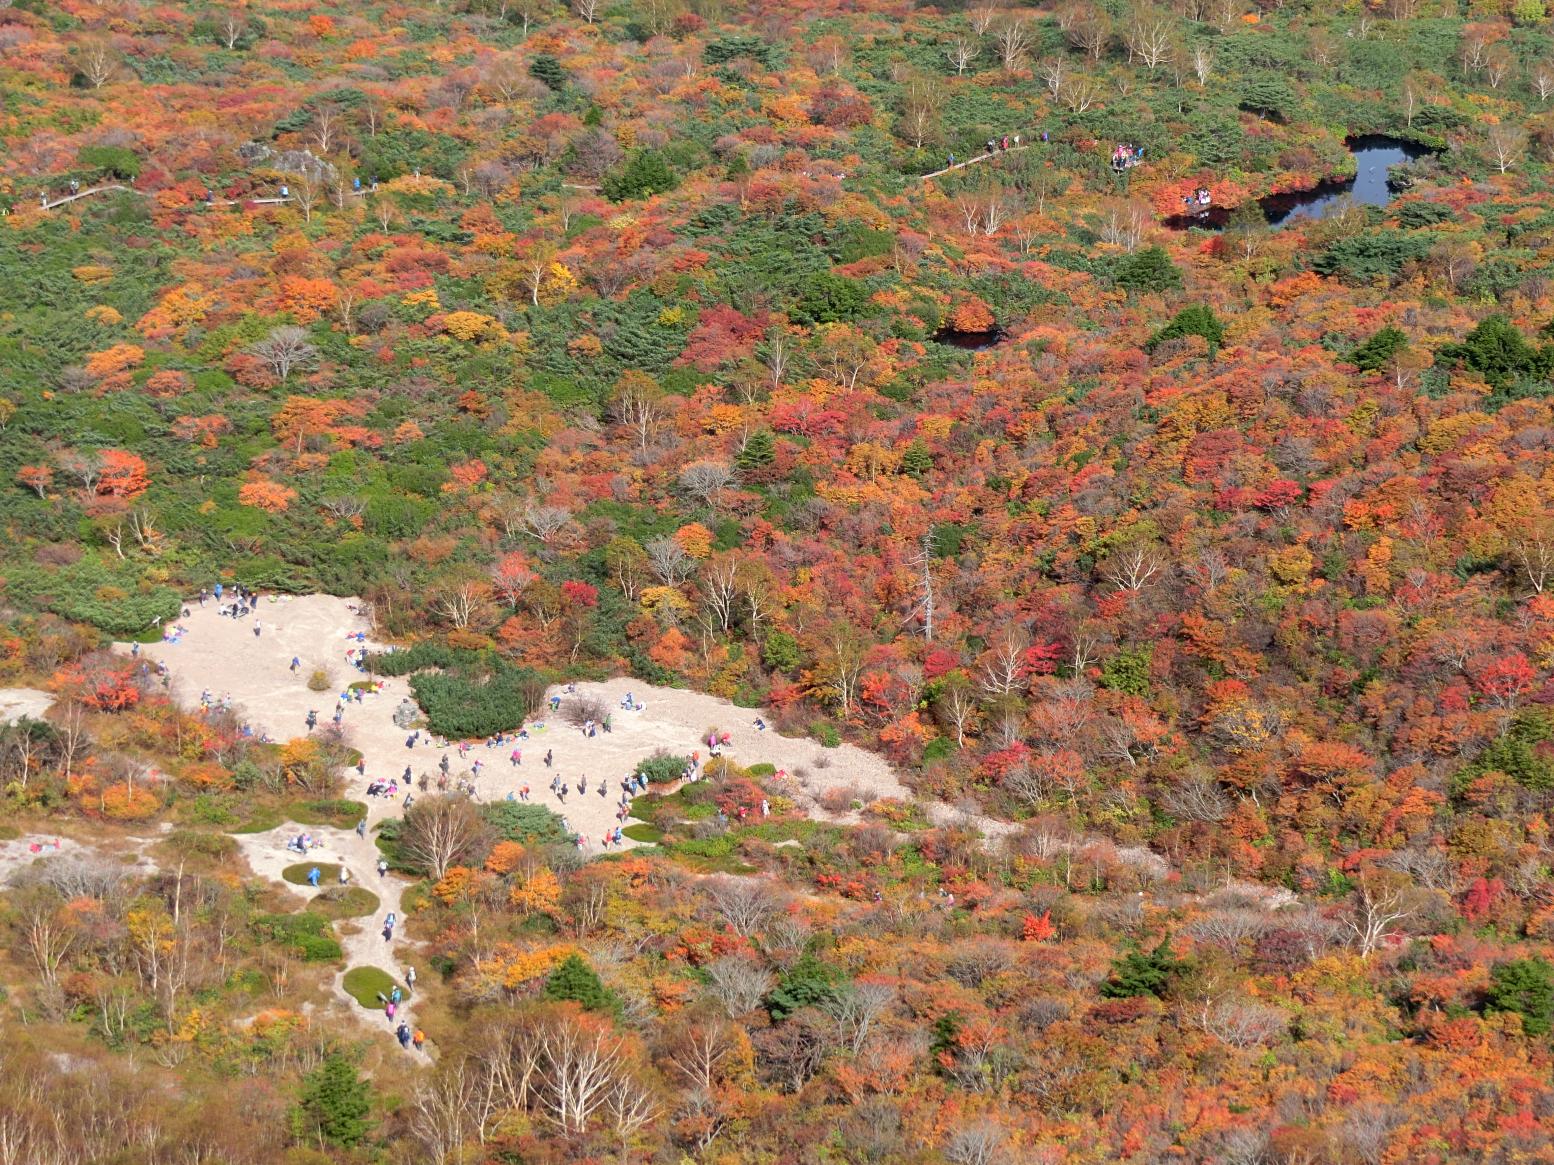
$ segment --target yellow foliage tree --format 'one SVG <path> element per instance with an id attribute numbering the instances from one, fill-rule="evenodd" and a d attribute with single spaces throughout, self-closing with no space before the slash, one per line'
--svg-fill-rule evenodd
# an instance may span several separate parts
<path id="1" fill-rule="evenodd" d="M 559 912 L 561 892 L 561 885 L 555 874 L 547 867 L 542 866 L 532 871 L 515 882 L 510 892 L 510 903 L 524 915 L 541 914 L 554 915 Z"/>

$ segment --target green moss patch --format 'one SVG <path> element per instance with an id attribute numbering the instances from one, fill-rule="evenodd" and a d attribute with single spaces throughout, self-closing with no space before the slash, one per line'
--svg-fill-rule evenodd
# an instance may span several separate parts
<path id="1" fill-rule="evenodd" d="M 397 982 L 390 974 L 377 967 L 355 967 L 347 971 L 343 980 L 344 989 L 362 1006 L 369 1009 L 380 1009 L 383 1005 L 378 997 L 380 993 L 386 997 Z"/>

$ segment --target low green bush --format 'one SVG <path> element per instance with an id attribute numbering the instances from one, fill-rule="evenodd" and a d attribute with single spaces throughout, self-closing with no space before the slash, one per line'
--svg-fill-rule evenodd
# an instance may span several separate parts
<path id="1" fill-rule="evenodd" d="M 334 936 L 329 920 L 320 914 L 304 911 L 296 914 L 268 914 L 255 917 L 250 925 L 258 941 L 277 946 L 308 962 L 326 962 L 342 958 L 342 948 Z"/>
<path id="2" fill-rule="evenodd" d="M 366 917 L 377 913 L 381 904 L 379 897 L 363 887 L 334 885 L 322 891 L 309 901 L 307 909 L 332 920 Z"/>
<path id="3" fill-rule="evenodd" d="M 689 761 L 689 757 L 673 755 L 664 750 L 658 750 L 638 763 L 634 771 L 636 775 L 644 777 L 651 784 L 669 783 L 680 779 Z"/>

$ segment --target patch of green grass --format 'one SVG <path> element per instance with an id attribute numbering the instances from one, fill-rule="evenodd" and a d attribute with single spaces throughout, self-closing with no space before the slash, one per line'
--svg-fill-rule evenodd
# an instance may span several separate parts
<path id="1" fill-rule="evenodd" d="M 267 832 L 276 828 L 282 824 L 282 817 L 278 810 L 266 808 L 257 811 L 251 816 L 234 827 L 229 831 L 235 834 L 254 834 Z"/>
<path id="2" fill-rule="evenodd" d="M 344 989 L 364 1008 L 376 1010 L 383 1006 L 378 997 L 379 992 L 387 996 L 392 988 L 397 985 L 397 980 L 388 973 L 377 967 L 354 967 L 347 971 L 343 980 Z"/>
<path id="3" fill-rule="evenodd" d="M 299 824 L 343 828 L 353 828 L 367 813 L 367 806 L 361 801 L 341 799 L 303 802 L 289 807 L 289 818 Z"/>
<path id="4" fill-rule="evenodd" d="M 426 906 L 430 893 L 430 887 L 429 883 L 421 882 L 404 889 L 401 898 L 401 908 L 404 914 L 408 915 L 417 911 Z"/>
<path id="5" fill-rule="evenodd" d="M 307 909 L 332 920 L 337 920 L 370 916 L 377 913 L 381 903 L 377 895 L 360 886 L 341 887 L 336 885 L 322 891 L 309 901 Z"/>
<path id="6" fill-rule="evenodd" d="M 326 962 L 341 959 L 343 952 L 333 933 L 331 923 L 321 915 L 305 911 L 293 914 L 259 915 L 250 924 L 259 941 L 275 944 L 309 962 Z"/>
<path id="7" fill-rule="evenodd" d="M 644 823 L 638 823 L 623 827 L 622 834 L 635 841 L 648 844 L 656 844 L 662 842 L 664 835 L 663 831 L 655 826 Z"/>
<path id="8" fill-rule="evenodd" d="M 776 765 L 766 762 L 759 762 L 749 765 L 746 771 L 753 777 L 765 777 L 774 776 L 776 772 Z"/>
<path id="9" fill-rule="evenodd" d="M 296 885 L 306 885 L 308 872 L 316 867 L 320 872 L 320 886 L 337 884 L 340 867 L 338 863 L 313 862 L 305 861 L 288 866 L 282 870 L 283 880 Z"/>

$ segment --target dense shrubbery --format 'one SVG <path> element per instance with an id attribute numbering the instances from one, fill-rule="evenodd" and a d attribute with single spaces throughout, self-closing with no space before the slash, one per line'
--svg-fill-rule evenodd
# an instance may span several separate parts
<path id="1" fill-rule="evenodd" d="M 481 737 L 516 728 L 537 711 L 543 700 L 545 681 L 534 670 L 516 666 L 492 652 L 456 648 L 427 640 L 407 650 L 373 655 L 368 660 L 368 669 L 382 675 L 411 676 L 411 688 L 432 732 L 451 739 Z"/>

